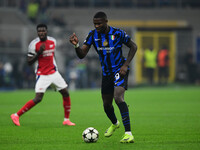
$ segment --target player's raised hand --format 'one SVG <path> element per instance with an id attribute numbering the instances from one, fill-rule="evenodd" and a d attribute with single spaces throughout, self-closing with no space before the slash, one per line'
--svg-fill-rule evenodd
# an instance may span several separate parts
<path id="1" fill-rule="evenodd" d="M 77 37 L 75 33 L 73 33 L 70 37 L 69 41 L 74 45 L 77 45 L 78 43 L 79 42 Z"/>
<path id="2" fill-rule="evenodd" d="M 45 45 L 46 44 L 42 43 L 38 52 L 39 55 L 42 54 L 45 49 Z"/>

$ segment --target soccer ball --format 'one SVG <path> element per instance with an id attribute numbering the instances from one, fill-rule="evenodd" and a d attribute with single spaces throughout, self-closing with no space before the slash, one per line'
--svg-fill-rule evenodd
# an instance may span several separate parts
<path id="1" fill-rule="evenodd" d="M 97 141 L 99 137 L 99 134 L 97 130 L 93 127 L 88 127 L 88 128 L 84 130 L 82 134 L 82 139 L 83 137 L 84 142 L 88 143 L 92 143 Z"/>

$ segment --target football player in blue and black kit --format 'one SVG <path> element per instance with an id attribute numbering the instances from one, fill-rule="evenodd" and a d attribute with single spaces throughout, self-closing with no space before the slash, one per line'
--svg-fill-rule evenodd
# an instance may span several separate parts
<path id="1" fill-rule="evenodd" d="M 112 103 L 114 99 L 120 111 L 122 117 L 122 121 L 125 128 L 125 133 L 123 137 L 120 141 L 122 143 L 134 143 L 134 138 L 131 131 L 130 122 L 129 112 L 128 107 L 124 99 L 124 94 L 127 87 L 129 69 L 129 65 L 135 54 L 137 50 L 137 46 L 131 39 L 123 30 L 109 26 L 108 25 L 107 15 L 103 12 L 97 12 L 94 16 L 93 21 L 95 29 L 90 31 L 82 47 L 79 46 L 79 42 L 77 37 L 74 32 L 70 37 L 70 41 L 75 47 L 76 52 L 77 56 L 81 59 L 85 57 L 90 49 L 91 45 L 93 45 L 97 53 L 98 53 L 102 68 L 102 81 L 101 90 L 104 110 L 110 120 L 111 120 L 112 124 L 106 131 L 104 135 L 106 137 L 110 137 L 117 128 L 119 128 L 119 122 L 116 117 Z M 130 48 L 127 58 L 123 57 L 122 52 L 122 45 L 124 44 Z"/>

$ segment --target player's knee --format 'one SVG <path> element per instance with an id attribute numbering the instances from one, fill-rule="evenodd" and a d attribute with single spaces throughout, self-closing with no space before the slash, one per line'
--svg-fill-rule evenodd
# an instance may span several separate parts
<path id="1" fill-rule="evenodd" d="M 118 103 L 124 102 L 124 100 L 122 96 L 116 95 L 114 97 L 116 104 L 120 104 Z"/>
<path id="2" fill-rule="evenodd" d="M 69 93 L 62 93 L 62 96 L 65 97 L 69 97 Z"/>
<path id="3" fill-rule="evenodd" d="M 62 95 L 64 97 L 69 97 L 69 93 L 67 89 L 66 88 L 64 89 L 59 91 Z"/>
<path id="4" fill-rule="evenodd" d="M 112 107 L 112 103 L 107 102 L 103 102 L 104 109 Z"/>
<path id="5" fill-rule="evenodd" d="M 37 98 L 33 99 L 34 103 L 37 104 L 41 102 L 42 101 L 42 97 L 35 97 Z"/>

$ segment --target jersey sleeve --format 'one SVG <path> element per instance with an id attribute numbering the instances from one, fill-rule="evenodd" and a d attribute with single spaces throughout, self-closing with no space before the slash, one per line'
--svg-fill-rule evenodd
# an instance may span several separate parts
<path id="1" fill-rule="evenodd" d="M 28 49 L 28 54 L 26 54 L 30 57 L 34 56 L 36 54 L 35 45 L 35 41 L 33 41 L 29 44 Z"/>
<path id="2" fill-rule="evenodd" d="M 127 44 L 130 40 L 131 38 L 130 37 L 125 31 L 121 30 L 121 33 L 122 43 Z"/>
<path id="3" fill-rule="evenodd" d="M 89 46 L 90 48 L 93 43 L 93 37 L 94 31 L 92 29 L 87 36 L 84 42 L 84 44 Z"/>
<path id="4" fill-rule="evenodd" d="M 56 39 L 54 39 L 55 47 L 54 51 L 56 51 L 57 46 L 57 42 Z"/>

